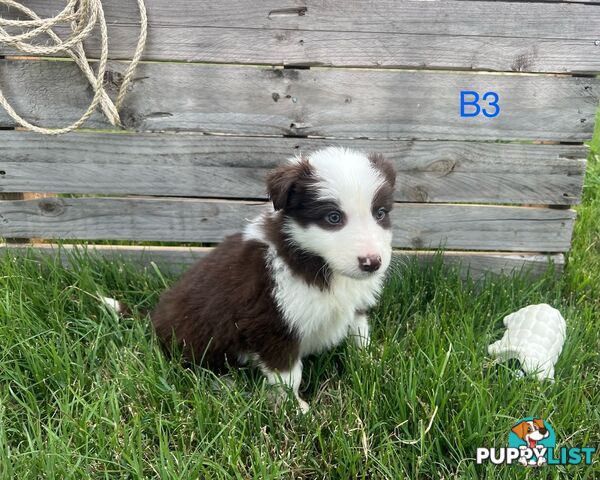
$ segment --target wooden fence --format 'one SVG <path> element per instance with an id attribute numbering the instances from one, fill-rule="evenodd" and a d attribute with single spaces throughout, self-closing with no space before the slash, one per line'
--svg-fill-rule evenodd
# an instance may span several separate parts
<path id="1" fill-rule="evenodd" d="M 146 0 L 150 22 L 147 48 L 122 111 L 125 131 L 114 131 L 99 111 L 88 121 L 86 130 L 60 137 L 43 137 L 16 129 L 11 119 L 0 110 L 0 192 L 38 192 L 85 195 L 0 200 L 0 236 L 10 238 L 159 241 L 213 243 L 238 230 L 265 206 L 264 173 L 293 154 L 333 143 L 383 153 L 395 162 L 399 173 L 394 216 L 394 247 L 412 252 L 445 247 L 447 260 L 469 266 L 473 272 L 506 271 L 525 266 L 540 273 L 551 259 L 560 268 L 570 244 L 575 213 L 569 208 L 580 201 L 587 152 L 582 142 L 591 138 L 600 87 L 600 5 L 593 2 L 432 1 L 224 0 Z M 47 126 L 61 126 L 78 119 L 93 95 L 85 79 L 69 59 L 22 58 L 0 44 L 0 88 L 24 117 Z M 109 25 L 110 57 L 106 85 L 116 89 L 137 38 L 137 7 L 135 1 L 105 0 L 104 5 Z M 101 246 L 98 253 L 187 265 L 206 248 Z M 460 117 L 460 91 L 497 92 L 501 111 L 497 117 Z M 55 14 L 65 3 L 57 0 L 31 0 L 27 5 L 41 15 Z M 100 54 L 97 36 L 86 43 L 89 57 Z"/>

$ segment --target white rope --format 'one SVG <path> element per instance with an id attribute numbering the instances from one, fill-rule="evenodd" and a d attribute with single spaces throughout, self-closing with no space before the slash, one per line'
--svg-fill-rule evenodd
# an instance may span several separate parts
<path id="1" fill-rule="evenodd" d="M 147 32 L 147 16 L 144 0 L 137 0 L 141 23 L 140 33 L 135 53 L 124 74 L 115 103 L 111 100 L 103 86 L 108 56 L 108 40 L 107 27 L 101 0 L 69 0 L 63 10 L 54 17 L 40 18 L 35 12 L 15 0 L 0 0 L 0 4 L 13 8 L 28 16 L 31 20 L 13 20 L 0 17 L 0 42 L 28 55 L 54 55 L 67 54 L 80 68 L 93 88 L 94 96 L 86 112 L 76 121 L 68 126 L 60 128 L 46 128 L 32 124 L 20 116 L 10 104 L 0 88 L 0 104 L 18 125 L 32 131 L 44 134 L 57 135 L 66 133 L 81 127 L 99 105 L 112 126 L 121 126 L 119 111 L 145 47 Z M 90 34 L 97 24 L 99 25 L 101 45 L 101 52 L 96 74 L 92 69 L 83 48 L 83 42 Z M 61 39 L 52 29 L 57 25 L 70 22 L 71 32 L 65 40 Z M 48 35 L 55 44 L 48 46 L 33 43 L 40 35 Z M 4 27 L 20 29 L 23 33 L 10 35 Z"/>

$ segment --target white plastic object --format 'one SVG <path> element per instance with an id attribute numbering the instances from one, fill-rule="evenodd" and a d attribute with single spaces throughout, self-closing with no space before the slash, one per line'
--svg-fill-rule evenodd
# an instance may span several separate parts
<path id="1" fill-rule="evenodd" d="M 503 321 L 506 330 L 501 340 L 489 345 L 488 350 L 489 354 L 502 360 L 518 359 L 524 372 L 528 374 L 535 372 L 539 380 L 549 379 L 554 381 L 554 367 L 562 350 L 566 334 L 566 325 L 565 320 L 559 311 L 547 304 L 539 304 L 527 306 L 505 317 Z"/>

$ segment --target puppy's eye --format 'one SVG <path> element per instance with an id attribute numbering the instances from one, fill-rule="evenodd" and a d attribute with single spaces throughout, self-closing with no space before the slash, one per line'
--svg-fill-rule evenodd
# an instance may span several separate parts
<path id="1" fill-rule="evenodd" d="M 387 214 L 388 213 L 386 209 L 383 207 L 382 207 L 378 209 L 375 216 L 377 220 L 383 220 Z"/>
<path id="2" fill-rule="evenodd" d="M 327 222 L 333 225 L 336 225 L 342 222 L 342 214 L 338 211 L 332 211 L 326 215 L 326 218 Z"/>

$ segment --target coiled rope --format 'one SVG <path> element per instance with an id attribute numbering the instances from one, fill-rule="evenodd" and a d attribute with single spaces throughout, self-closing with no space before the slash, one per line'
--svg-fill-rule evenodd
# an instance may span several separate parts
<path id="1" fill-rule="evenodd" d="M 124 74 L 115 102 L 113 102 L 103 87 L 104 78 L 108 56 L 108 40 L 107 27 L 101 0 L 69 0 L 65 8 L 54 17 L 40 18 L 35 12 L 15 0 L 0 0 L 0 6 L 5 5 L 19 11 L 31 19 L 27 20 L 13 20 L 0 17 L 0 42 L 28 55 L 55 55 L 66 54 L 75 61 L 93 88 L 94 96 L 86 112 L 76 121 L 68 126 L 60 128 L 46 128 L 32 124 L 21 117 L 8 102 L 0 88 L 0 104 L 18 125 L 32 131 L 49 135 L 57 135 L 66 133 L 81 127 L 99 105 L 112 126 L 121 126 L 119 111 L 145 47 L 147 32 L 147 16 L 144 0 L 137 0 L 140 15 L 141 27 L 136 50 Z M 92 69 L 84 51 L 83 42 L 98 23 L 101 37 L 101 52 L 96 74 Z M 52 30 L 55 26 L 62 23 L 70 23 L 71 31 L 67 38 L 63 40 Z M 48 35 L 53 41 L 55 45 L 47 46 L 34 43 L 40 35 Z M 10 35 L 4 27 L 20 29 L 22 33 Z"/>

